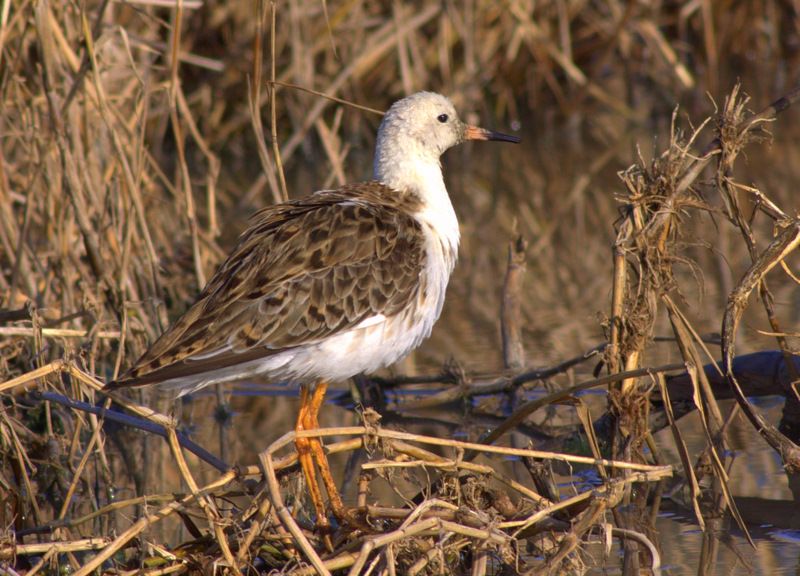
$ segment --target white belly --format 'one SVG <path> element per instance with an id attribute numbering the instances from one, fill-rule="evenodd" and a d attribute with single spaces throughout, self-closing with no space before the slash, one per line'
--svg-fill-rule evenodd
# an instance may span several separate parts
<path id="1" fill-rule="evenodd" d="M 436 318 L 430 312 L 415 321 L 407 315 L 385 318 L 379 317 L 375 318 L 376 323 L 363 328 L 353 329 L 331 337 L 322 342 L 282 353 L 265 363 L 266 373 L 273 376 L 300 381 L 323 379 L 336 382 L 346 380 L 359 373 L 371 373 L 391 364 L 402 358 L 415 348 L 429 335 Z"/>

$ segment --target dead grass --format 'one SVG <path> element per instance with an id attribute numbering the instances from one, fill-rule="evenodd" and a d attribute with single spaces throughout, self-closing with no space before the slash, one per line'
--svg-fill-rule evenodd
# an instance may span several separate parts
<path id="1" fill-rule="evenodd" d="M 162 574 L 223 568 L 228 571 L 302 570 L 430 574 L 452 565 L 482 575 L 501 565 L 518 573 L 584 569 L 583 544 L 599 533 L 625 541 L 626 561 L 659 562 L 646 525 L 619 509 L 647 510 L 661 497 L 655 482 L 667 473 L 654 449 L 647 422 L 653 390 L 667 394 L 663 365 L 677 358 L 690 369 L 709 447 L 702 456 L 689 454 L 676 426 L 672 426 L 698 522 L 703 523 L 699 471 L 711 470 L 721 506 L 734 507 L 726 481 L 724 431 L 728 425 L 699 367 L 714 355 L 699 335 L 721 329 L 723 367 L 733 385 L 734 343 L 774 341 L 789 356 L 795 343 L 787 303 L 796 288 L 776 266 L 790 267 L 797 234 L 792 187 L 766 177 L 767 190 L 741 172 L 775 159 L 753 147 L 766 137 L 766 123 L 796 98 L 751 115 L 796 80 L 794 10 L 783 3 L 690 2 L 666 4 L 571 1 L 363 3 L 304 0 L 282 3 L 116 2 L 72 3 L 0 0 L 0 341 L 0 523 L 0 567 L 30 574 L 66 564 L 81 575 L 99 569 Z M 528 146 L 513 156 L 467 148 L 450 155 L 448 175 L 465 229 L 462 257 L 441 326 L 407 373 L 421 372 L 448 357 L 473 358 L 477 337 L 481 357 L 464 371 L 450 366 L 445 379 L 459 386 L 419 401 L 432 405 L 551 379 L 566 386 L 543 400 L 520 404 L 488 443 L 541 408 L 569 400 L 588 442 L 584 464 L 596 466 L 605 488 L 556 501 L 540 489 L 543 478 L 518 479 L 500 472 L 503 455 L 566 461 L 570 456 L 446 442 L 444 455 L 428 451 L 429 437 L 406 436 L 378 426 L 324 432 L 353 436 L 329 446 L 331 451 L 374 450 L 358 469 L 364 479 L 358 508 L 376 524 L 375 534 L 341 532 L 334 555 L 326 556 L 293 494 L 291 456 L 270 463 L 288 436 L 269 447 L 258 466 L 214 472 L 192 460 L 175 472 L 187 445 L 166 405 L 147 392 L 135 400 L 116 398 L 148 432 L 114 429 L 102 409 L 101 381 L 120 373 L 189 303 L 222 258 L 253 208 L 367 174 L 378 115 L 341 104 L 353 101 L 381 111 L 400 95 L 431 88 L 452 95 L 459 109 L 476 111 L 482 123 L 500 127 L 518 123 Z M 592 413 L 570 394 L 594 386 L 609 386 L 610 437 L 595 439 Z M 795 472 L 798 449 L 762 418 L 739 392 L 739 406 Z M 771 337 L 736 332 L 751 293 L 757 289 Z M 604 339 L 605 378 L 575 382 L 584 352 Z M 411 499 L 410 487 L 426 494 L 422 502 L 367 504 L 381 481 Z M 499 313 L 507 241 L 518 234 Z M 741 77 L 754 105 L 736 89 L 726 98 L 733 74 Z M 652 345 L 656 334 L 671 333 L 677 346 Z M 574 358 L 553 370 L 531 370 L 531 365 Z M 685 117 L 713 117 L 710 123 L 691 127 Z M 667 144 L 653 143 L 652 133 L 670 134 Z M 635 161 L 614 183 L 608 177 Z M 722 104 L 716 115 L 706 91 Z M 182 484 L 188 494 L 169 494 Z"/>

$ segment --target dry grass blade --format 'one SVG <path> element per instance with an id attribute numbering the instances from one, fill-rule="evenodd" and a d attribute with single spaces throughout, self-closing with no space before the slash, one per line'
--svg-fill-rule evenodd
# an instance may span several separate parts
<path id="1" fill-rule="evenodd" d="M 701 529 L 705 530 L 705 521 L 699 503 L 699 499 L 701 491 L 686 444 L 678 427 L 677 427 L 668 391 L 666 387 L 666 381 L 662 375 L 656 376 L 661 394 L 665 401 L 665 410 L 677 450 L 683 466 L 683 472 L 689 485 L 691 500 L 695 516 Z"/>
<path id="2" fill-rule="evenodd" d="M 670 298 L 666 297 L 665 302 L 681 353 L 686 361 L 694 390 L 693 397 L 695 405 L 699 413 L 708 444 L 707 448 L 715 474 L 723 494 L 724 500 L 750 544 L 754 546 L 747 527 L 740 514 L 733 498 L 727 473 L 719 456 L 725 449 L 723 420 L 704 370 L 698 368 L 701 364 L 699 354 L 685 325 L 685 321 Z M 695 512 L 699 510 L 695 499 Z M 697 497 L 693 487 L 693 499 Z M 675 431 L 674 421 L 670 426 Z M 703 522 L 699 520 L 701 527 Z"/>
<path id="3" fill-rule="evenodd" d="M 320 576 L 330 576 L 330 572 L 324 565 L 321 559 L 297 524 L 283 500 L 272 460 L 272 454 L 268 451 L 259 455 L 264 475 L 266 479 L 272 505 L 285 527 L 293 537 L 297 545 Z"/>
<path id="4" fill-rule="evenodd" d="M 178 438 L 174 428 L 168 428 L 168 441 L 174 457 L 178 465 L 184 480 L 206 516 L 209 524 L 212 528 L 214 535 L 229 569 L 236 575 L 242 575 L 238 565 L 232 554 L 228 539 L 222 528 L 220 515 L 213 502 L 203 494 L 200 493 L 200 489 L 195 481 L 183 456 Z"/>
<path id="5" fill-rule="evenodd" d="M 465 442 L 443 438 L 429 437 L 385 429 L 381 429 L 373 432 L 364 427 L 340 427 L 287 433 L 273 443 L 267 451 L 273 453 L 293 442 L 295 437 L 321 437 L 347 435 L 375 434 L 379 438 L 394 440 L 414 441 L 435 446 L 443 446 L 461 450 L 472 450 L 490 454 L 551 459 L 569 462 L 648 472 L 660 473 L 671 470 L 669 466 L 656 466 L 631 462 L 610 460 L 604 458 L 598 459 L 590 457 L 554 452 L 523 449 Z"/>
<path id="6" fill-rule="evenodd" d="M 329 94 L 314 90 L 310 88 L 291 83 L 274 80 L 272 80 L 271 84 L 305 92 L 352 108 L 381 116 L 382 116 L 386 113 L 380 110 L 352 102 L 342 98 L 339 98 Z"/>
<path id="7" fill-rule="evenodd" d="M 15 545 L 7 547 L 0 547 L 0 559 L 10 559 L 18 555 L 32 555 L 45 554 L 49 553 L 53 554 L 101 549 L 108 545 L 108 539 L 102 538 L 90 538 L 66 542 L 47 542 L 35 544 Z"/>

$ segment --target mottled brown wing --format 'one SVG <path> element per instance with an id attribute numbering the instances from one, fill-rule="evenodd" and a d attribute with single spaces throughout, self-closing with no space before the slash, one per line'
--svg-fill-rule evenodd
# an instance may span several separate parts
<path id="1" fill-rule="evenodd" d="M 256 215 L 229 258 L 222 264 L 191 308 L 167 331 L 150 348 L 129 372 L 114 383 L 111 387 L 133 386 L 211 371 L 268 356 L 282 350 L 317 341 L 380 313 L 388 317 L 399 312 L 416 297 L 425 258 L 424 239 L 420 226 L 408 212 L 404 196 L 375 182 L 325 192 L 265 209 Z"/>

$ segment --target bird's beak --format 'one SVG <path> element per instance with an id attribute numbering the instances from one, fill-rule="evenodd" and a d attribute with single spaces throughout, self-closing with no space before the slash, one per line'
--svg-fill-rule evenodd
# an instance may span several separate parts
<path id="1" fill-rule="evenodd" d="M 519 143 L 521 138 L 470 125 L 466 125 L 465 130 L 465 140 L 480 140 L 499 141 L 515 143 Z"/>

